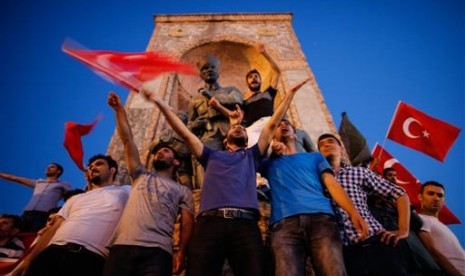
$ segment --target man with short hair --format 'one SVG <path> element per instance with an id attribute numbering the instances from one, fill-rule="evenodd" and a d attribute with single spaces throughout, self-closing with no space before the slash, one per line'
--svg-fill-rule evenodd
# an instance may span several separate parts
<path id="1" fill-rule="evenodd" d="M 333 168 L 337 180 L 348 194 L 363 219 L 368 223 L 369 229 L 368 239 L 359 240 L 358 234 L 346 211 L 336 206 L 336 212 L 340 223 L 342 239 L 344 244 L 344 259 L 348 275 L 406 275 L 405 267 L 401 264 L 397 250 L 395 246 L 400 239 L 404 239 L 408 236 L 410 219 L 410 202 L 404 189 L 380 177 L 368 168 L 351 166 L 342 162 L 342 153 L 343 147 L 339 139 L 333 134 L 325 133 L 318 138 L 318 149 L 326 158 Z M 369 194 L 377 195 L 394 204 L 398 212 L 398 230 L 387 231 L 380 222 L 374 218 L 367 205 L 367 198 Z"/>
<path id="2" fill-rule="evenodd" d="M 199 212 L 191 243 L 189 247 L 187 274 L 192 276 L 221 275 L 224 262 L 227 258 L 235 275 L 263 275 L 265 268 L 261 235 L 257 222 L 259 217 L 258 204 L 256 193 L 256 170 L 272 138 L 274 130 L 288 108 L 296 91 L 308 81 L 307 79 L 292 87 L 263 130 L 257 144 L 247 149 L 247 133 L 244 127 L 239 124 L 241 116 L 230 117 L 231 127 L 227 133 L 225 143 L 226 151 L 214 150 L 203 144 L 201 140 L 187 128 L 166 103 L 149 86 L 144 86 L 142 91 L 148 99 L 156 104 L 174 130 L 183 138 L 193 154 L 205 169 L 204 183 L 201 195 Z M 236 114 L 240 116 L 240 108 Z"/>
<path id="3" fill-rule="evenodd" d="M 421 240 L 436 261 L 448 275 L 465 275 L 465 251 L 461 246 L 457 238 L 449 228 L 438 219 L 439 210 L 444 206 L 445 200 L 445 189 L 443 185 L 435 181 L 427 181 L 422 186 L 418 198 L 421 204 L 421 211 L 420 216 L 423 221 L 423 225 L 418 234 Z"/>
<path id="4" fill-rule="evenodd" d="M 108 253 L 107 246 L 117 225 L 128 198 L 128 191 L 126 187 L 112 185 L 118 169 L 117 162 L 107 155 L 94 155 L 89 161 L 86 176 L 90 183 L 88 191 L 82 194 L 76 195 L 68 200 L 54 217 L 49 227 L 45 229 L 38 241 L 30 252 L 11 274 L 20 275 L 27 270 L 27 275 L 46 275 L 50 276 L 75 275 L 91 275 L 100 276 Z"/>
<path id="5" fill-rule="evenodd" d="M 397 172 L 394 168 L 390 167 L 383 169 L 383 176 L 384 178 L 392 183 L 397 184 Z"/>
<path id="6" fill-rule="evenodd" d="M 270 219 L 271 245 L 276 266 L 276 275 L 280 276 L 289 275 L 308 275 L 306 269 L 306 261 L 309 256 L 316 275 L 346 275 L 342 253 L 342 245 L 336 219 L 331 204 L 331 199 L 325 194 L 326 190 L 337 204 L 347 211 L 361 239 L 368 234 L 368 227 L 359 214 L 345 191 L 335 179 L 331 167 L 323 156 L 319 153 L 302 153 L 297 150 L 297 136 L 295 129 L 289 121 L 282 120 L 275 132 L 273 149 L 278 150 L 278 157 L 272 157 L 263 164 L 264 170 L 264 175 L 269 181 L 271 189 L 271 215 Z"/>
<path id="7" fill-rule="evenodd" d="M 59 178 L 64 172 L 63 167 L 57 163 L 50 163 L 45 172 L 46 179 L 31 179 L 6 173 L 0 173 L 0 178 L 21 184 L 28 187 L 33 188 L 33 196 L 25 207 L 21 217 L 23 221 L 23 227 L 22 231 L 27 232 L 36 232 L 45 226 L 47 219 L 49 210 L 56 207 L 59 202 L 67 191 L 71 190 L 71 186 L 66 182 L 59 180 Z"/>
<path id="8" fill-rule="evenodd" d="M 123 143 L 127 166 L 131 179 L 132 190 L 128 202 L 116 231 L 110 250 L 110 254 L 105 268 L 104 275 L 150 275 L 159 276 L 177 274 L 182 271 L 185 260 L 186 249 L 190 239 L 194 223 L 194 210 L 192 193 L 189 188 L 174 181 L 174 175 L 180 164 L 180 158 L 173 148 L 162 143 L 152 149 L 153 159 L 152 164 L 155 172 L 149 172 L 141 163 L 138 149 L 135 143 L 126 113 L 120 99 L 115 93 L 111 92 L 108 97 L 108 104 L 115 112 L 118 133 Z M 173 253 L 173 239 L 174 225 L 179 213 L 180 215 L 180 239 L 179 250 Z"/>
<path id="9" fill-rule="evenodd" d="M 17 258 L 21 257 L 24 252 L 24 245 L 21 240 L 17 238 L 17 234 L 21 231 L 21 219 L 18 215 L 4 214 L 0 216 L 0 257 Z"/>

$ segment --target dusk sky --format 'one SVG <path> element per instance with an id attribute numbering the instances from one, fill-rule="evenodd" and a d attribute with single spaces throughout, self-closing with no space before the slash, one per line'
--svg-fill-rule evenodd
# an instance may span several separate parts
<path id="1" fill-rule="evenodd" d="M 282 1 L 147 1 L 100 0 L 58 1 L 4 0 L 0 12 L 0 61 L 2 95 L 0 121 L 3 130 L 0 136 L 0 171 L 31 178 L 43 178 L 46 166 L 51 162 L 58 162 L 66 168 L 62 178 L 77 188 L 84 188 L 83 175 L 70 159 L 62 144 L 65 121 L 89 123 L 99 114 L 104 114 L 92 133 L 83 138 L 85 160 L 97 153 L 105 153 L 115 128 L 114 114 L 105 102 L 111 89 L 125 99 L 129 90 L 106 81 L 60 50 L 62 42 L 69 37 L 90 48 L 129 52 L 145 51 L 154 27 L 153 16 L 159 14 L 230 13 L 292 13 L 294 30 L 337 127 L 341 119 L 341 113 L 346 111 L 350 119 L 366 137 L 371 148 L 377 143 L 383 144 L 395 108 L 399 99 L 430 115 L 463 129 L 443 163 L 423 154 L 388 140 L 384 147 L 421 181 L 436 180 L 446 185 L 446 205 L 465 223 L 465 175 L 464 150 L 465 102 L 465 2 L 457 0 L 360 1 L 310 0 Z M 10 182 L 0 180 L 0 213 L 21 213 L 32 194 L 32 189 Z M 463 224 L 450 226 L 465 246 L 465 228 Z"/>

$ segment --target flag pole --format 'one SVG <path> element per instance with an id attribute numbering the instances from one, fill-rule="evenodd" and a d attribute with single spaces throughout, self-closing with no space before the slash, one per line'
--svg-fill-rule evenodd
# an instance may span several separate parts
<path id="1" fill-rule="evenodd" d="M 395 111 L 392 117 L 387 131 L 384 138 L 382 146 L 382 150 L 380 151 L 380 155 L 377 157 L 380 157 L 385 146 L 385 145 L 387 138 L 388 135 L 390 131 L 392 126 L 398 110 L 399 110 L 400 104 L 403 102 L 399 101 L 396 107 Z"/>

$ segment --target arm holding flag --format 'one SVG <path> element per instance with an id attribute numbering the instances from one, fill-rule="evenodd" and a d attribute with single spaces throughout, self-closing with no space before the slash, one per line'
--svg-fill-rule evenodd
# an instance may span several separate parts
<path id="1" fill-rule="evenodd" d="M 114 92 L 110 92 L 108 99 L 108 104 L 114 109 L 116 118 L 117 130 L 120 138 L 121 138 L 124 148 L 127 166 L 130 173 L 136 169 L 139 165 L 141 163 L 140 160 L 139 152 L 133 138 L 133 136 L 125 110 L 122 104 L 120 99 Z"/>
<path id="2" fill-rule="evenodd" d="M 144 84 L 141 90 L 142 94 L 146 97 L 146 99 L 154 103 L 160 110 L 166 118 L 169 124 L 175 132 L 183 138 L 187 145 L 190 150 L 195 157 L 200 157 L 202 154 L 204 146 L 198 137 L 191 132 L 188 128 L 175 113 L 170 106 L 159 97 L 156 92 L 151 89 L 149 84 Z"/>

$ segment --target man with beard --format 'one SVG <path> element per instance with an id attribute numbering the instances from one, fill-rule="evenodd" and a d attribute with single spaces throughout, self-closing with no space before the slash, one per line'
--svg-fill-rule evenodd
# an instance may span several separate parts
<path id="1" fill-rule="evenodd" d="M 46 169 L 46 179 L 31 179 L 6 173 L 0 173 L 0 178 L 15 182 L 31 188 L 33 188 L 33 194 L 28 204 L 25 206 L 24 211 L 21 217 L 23 221 L 22 232 L 36 232 L 45 226 L 48 216 L 48 211 L 53 208 L 57 207 L 57 204 L 67 191 L 71 190 L 71 186 L 65 182 L 58 179 L 64 171 L 62 166 L 57 163 L 51 163 Z"/>
<path id="2" fill-rule="evenodd" d="M 192 276 L 221 275 L 224 262 L 227 258 L 235 275 L 263 275 L 265 268 L 261 235 L 257 222 L 259 217 L 258 204 L 256 193 L 256 170 L 267 149 L 270 142 L 275 128 L 287 110 L 296 91 L 308 81 L 307 79 L 292 87 L 263 130 L 257 144 L 247 149 L 247 133 L 244 127 L 238 124 L 242 116 L 239 107 L 230 119 L 231 127 L 227 134 L 225 145 L 226 151 L 214 150 L 203 144 L 201 140 L 187 128 L 166 103 L 158 96 L 156 91 L 152 91 L 149 85 L 145 84 L 141 92 L 159 108 L 173 129 L 182 137 L 193 154 L 205 169 L 204 183 L 201 195 L 199 212 L 191 243 L 189 246 L 187 274 Z"/>
<path id="3" fill-rule="evenodd" d="M 335 206 L 336 214 L 339 222 L 343 244 L 344 259 L 348 275 L 407 275 L 404 266 L 400 260 L 397 244 L 400 239 L 404 239 L 408 236 L 410 220 L 410 202 L 404 189 L 380 177 L 368 168 L 360 167 L 354 167 L 342 162 L 342 151 L 343 147 L 339 139 L 332 134 L 326 133 L 318 138 L 318 148 L 332 166 L 336 179 L 348 194 L 363 219 L 368 223 L 369 231 L 366 239 L 361 240 L 347 212 L 340 207 Z M 386 230 L 370 211 L 367 204 L 367 195 L 376 195 L 393 204 L 396 208 L 398 213 L 398 230 Z"/>
<path id="4" fill-rule="evenodd" d="M 104 275 L 155 275 L 159 276 L 177 274 L 182 271 L 185 258 L 186 249 L 193 229 L 194 219 L 193 212 L 193 199 L 190 189 L 174 181 L 173 177 L 180 162 L 176 152 L 167 145 L 161 144 L 152 151 L 154 172 L 149 172 L 141 163 L 138 149 L 135 143 L 125 110 L 119 97 L 111 91 L 108 97 L 108 105 L 115 110 L 118 134 L 123 143 L 128 171 L 132 180 L 132 189 L 129 200 L 113 239 L 109 258 L 105 267 Z M 174 224 L 179 213 L 180 215 L 180 239 L 179 250 L 173 253 L 173 238 Z"/>
<path id="5" fill-rule="evenodd" d="M 27 269 L 27 275 L 46 275 L 50 276 L 73 275 L 101 275 L 108 252 L 107 246 L 122 214 L 128 197 L 128 191 L 125 187 L 112 185 L 119 166 L 109 155 L 96 155 L 89 159 L 86 177 L 90 183 L 88 192 L 71 197 L 53 218 L 51 223 L 41 236 L 38 241 L 30 252 L 12 273 L 12 275 L 22 275 Z"/>

